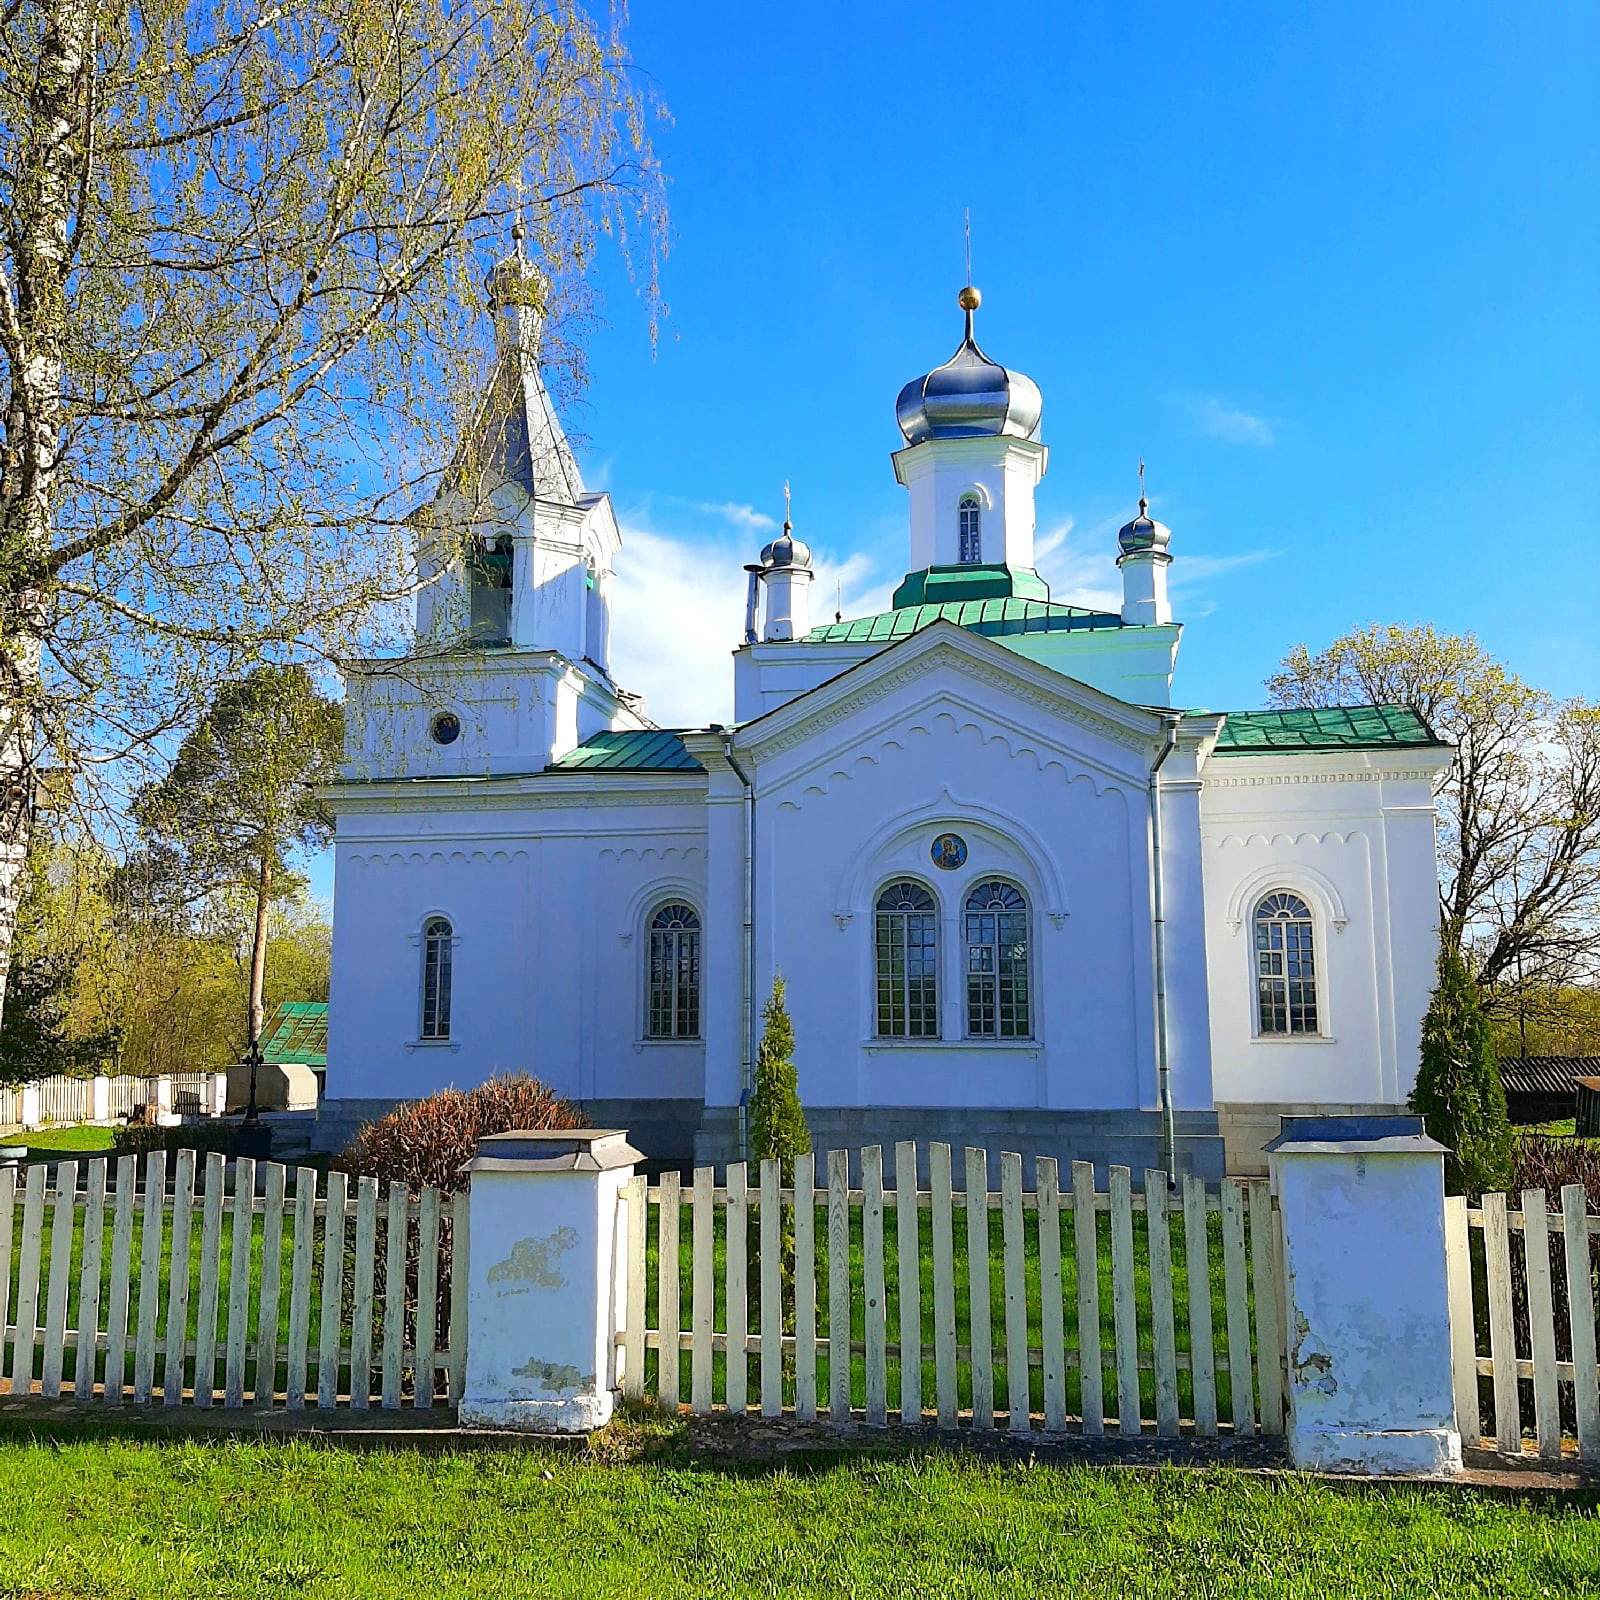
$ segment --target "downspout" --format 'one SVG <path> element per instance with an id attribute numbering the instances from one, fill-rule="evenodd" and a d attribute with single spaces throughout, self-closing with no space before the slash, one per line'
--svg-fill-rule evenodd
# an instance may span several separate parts
<path id="1" fill-rule="evenodd" d="M 753 786 L 749 777 L 733 754 L 733 734 L 724 730 L 722 736 L 724 757 L 743 785 L 744 802 L 743 909 L 743 944 L 741 965 L 742 1029 L 741 1091 L 738 1106 L 739 1159 L 748 1159 L 748 1110 L 752 1087 L 755 1017 L 753 1003 L 753 985 L 755 960 L 754 937 L 754 889 L 755 811 Z"/>
<path id="2" fill-rule="evenodd" d="M 1170 1085 L 1163 840 L 1160 773 L 1163 766 L 1177 746 L 1181 714 L 1162 713 L 1166 738 L 1150 772 L 1149 793 L 1153 898 L 1153 936 L 1158 1102 L 1162 1120 L 1162 1152 L 1169 1185 L 1175 1184 L 1175 1124 Z"/>

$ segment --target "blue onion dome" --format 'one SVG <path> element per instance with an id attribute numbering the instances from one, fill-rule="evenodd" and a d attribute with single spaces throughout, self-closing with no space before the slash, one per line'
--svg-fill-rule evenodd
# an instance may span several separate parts
<path id="1" fill-rule="evenodd" d="M 788 568 L 811 569 L 811 552 L 806 544 L 793 538 L 791 525 L 787 520 L 779 537 L 763 547 L 760 557 L 762 566 L 768 568 Z"/>
<path id="2" fill-rule="evenodd" d="M 1037 439 L 1042 412 L 1042 397 L 1036 384 L 1026 376 L 995 363 L 977 346 L 973 334 L 973 313 L 982 301 L 978 290 L 968 284 L 957 299 L 966 315 L 966 336 L 949 362 L 904 386 L 896 402 L 897 421 L 908 446 L 936 439 L 1003 436 Z"/>
<path id="3" fill-rule="evenodd" d="M 1138 515 L 1119 530 L 1118 542 L 1123 555 L 1150 550 L 1166 552 L 1172 534 L 1168 526 L 1148 516 L 1148 501 L 1141 496 Z"/>

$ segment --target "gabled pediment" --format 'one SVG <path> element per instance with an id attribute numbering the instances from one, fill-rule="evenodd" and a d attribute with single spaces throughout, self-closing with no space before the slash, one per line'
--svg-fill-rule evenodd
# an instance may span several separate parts
<path id="1" fill-rule="evenodd" d="M 1165 736 L 1160 713 L 1123 702 L 1075 679 L 1023 658 L 1001 645 L 945 622 L 936 623 L 738 729 L 737 747 L 759 761 L 777 757 L 811 741 L 834 742 L 839 724 L 859 716 L 870 719 L 873 708 L 894 697 L 915 698 L 917 689 L 934 686 L 940 681 L 969 707 L 985 709 L 1010 722 L 1039 730 L 1051 743 L 1060 745 L 1068 728 L 1077 728 L 1117 748 L 1116 766 L 1130 773 L 1148 768 Z"/>

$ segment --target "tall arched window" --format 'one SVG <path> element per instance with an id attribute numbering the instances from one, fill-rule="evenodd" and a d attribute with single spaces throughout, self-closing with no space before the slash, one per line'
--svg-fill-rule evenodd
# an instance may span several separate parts
<path id="1" fill-rule="evenodd" d="M 1260 1034 L 1317 1034 L 1318 1026 L 1313 918 L 1306 902 L 1288 891 L 1273 891 L 1258 902 L 1253 919 L 1256 957 L 1258 1024 Z"/>
<path id="2" fill-rule="evenodd" d="M 700 917 L 693 907 L 683 902 L 668 902 L 654 911 L 649 923 L 647 1037 L 655 1039 L 694 1039 L 700 1036 Z"/>
<path id="3" fill-rule="evenodd" d="M 978 495 L 969 492 L 961 496 L 958 503 L 959 545 L 958 561 L 962 564 L 976 564 L 982 561 L 981 540 L 981 505 Z"/>
<path id="4" fill-rule="evenodd" d="M 968 895 L 965 904 L 964 942 L 966 951 L 967 1035 L 977 1038 L 1027 1038 L 1031 1031 L 1028 955 L 1028 910 L 1025 896 L 1012 884 L 999 879 L 979 883 Z"/>
<path id="5" fill-rule="evenodd" d="M 938 1036 L 937 958 L 938 920 L 935 899 L 925 887 L 911 880 L 899 880 L 884 887 L 875 903 L 875 950 L 877 1034 L 882 1037 L 933 1038 Z"/>
<path id="6" fill-rule="evenodd" d="M 421 1022 L 420 1037 L 424 1039 L 448 1040 L 450 1036 L 453 953 L 453 931 L 451 921 L 436 916 L 425 923 L 423 931 L 423 956 Z"/>

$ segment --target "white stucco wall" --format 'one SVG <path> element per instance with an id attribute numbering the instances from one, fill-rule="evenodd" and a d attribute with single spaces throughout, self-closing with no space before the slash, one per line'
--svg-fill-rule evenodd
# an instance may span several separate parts
<path id="1" fill-rule="evenodd" d="M 643 1043 L 643 922 L 662 897 L 679 894 L 701 907 L 706 897 L 704 780 L 689 775 L 656 782 L 614 779 L 600 795 L 582 778 L 553 777 L 485 786 L 469 798 L 431 795 L 407 802 L 386 793 L 347 796 L 339 802 L 328 1093 L 339 1098 L 393 1098 L 425 1094 L 445 1085 L 471 1086 L 500 1071 L 529 1070 L 562 1093 L 587 1099 L 627 1095 L 700 1099 L 703 1072 L 700 1043 Z M 421 929 L 435 914 L 450 918 L 455 935 L 451 1037 L 445 1045 L 420 1040 Z"/>
<path id="2" fill-rule="evenodd" d="M 1159 741 L 1159 720 L 1021 661 L 997 645 L 942 623 L 740 734 L 738 749 L 750 763 L 757 792 L 756 970 L 758 998 L 780 965 L 789 981 L 803 1099 L 815 1105 L 1152 1108 L 1155 1100 L 1146 782 Z M 992 875 L 1013 880 L 1029 899 L 1034 1035 L 1027 1041 L 966 1040 L 961 907 L 970 888 Z M 940 903 L 941 1040 L 891 1041 L 874 1038 L 873 903 L 881 886 L 902 875 L 925 884 Z M 1177 1011 L 1190 1020 L 1180 1104 L 1210 1106 L 1203 957 L 1178 975 Z M 959 870 L 943 872 L 930 862 L 931 840 L 946 829 L 966 839 L 970 858 Z M 1194 948 L 1200 949 L 1197 894 L 1175 912 L 1195 919 Z M 1198 858 L 1197 821 L 1187 857 Z"/>
<path id="3" fill-rule="evenodd" d="M 1397 753 L 1213 756 L 1205 769 L 1201 808 L 1215 1092 L 1219 1102 L 1402 1103 L 1414 1081 L 1421 1024 L 1432 988 L 1437 945 L 1437 891 L 1434 867 L 1432 781 L 1449 752 L 1431 750 Z M 1319 1029 L 1317 1036 L 1262 1036 L 1257 1032 L 1252 912 L 1262 897 L 1274 889 L 1288 889 L 1303 898 L 1315 920 Z"/>

